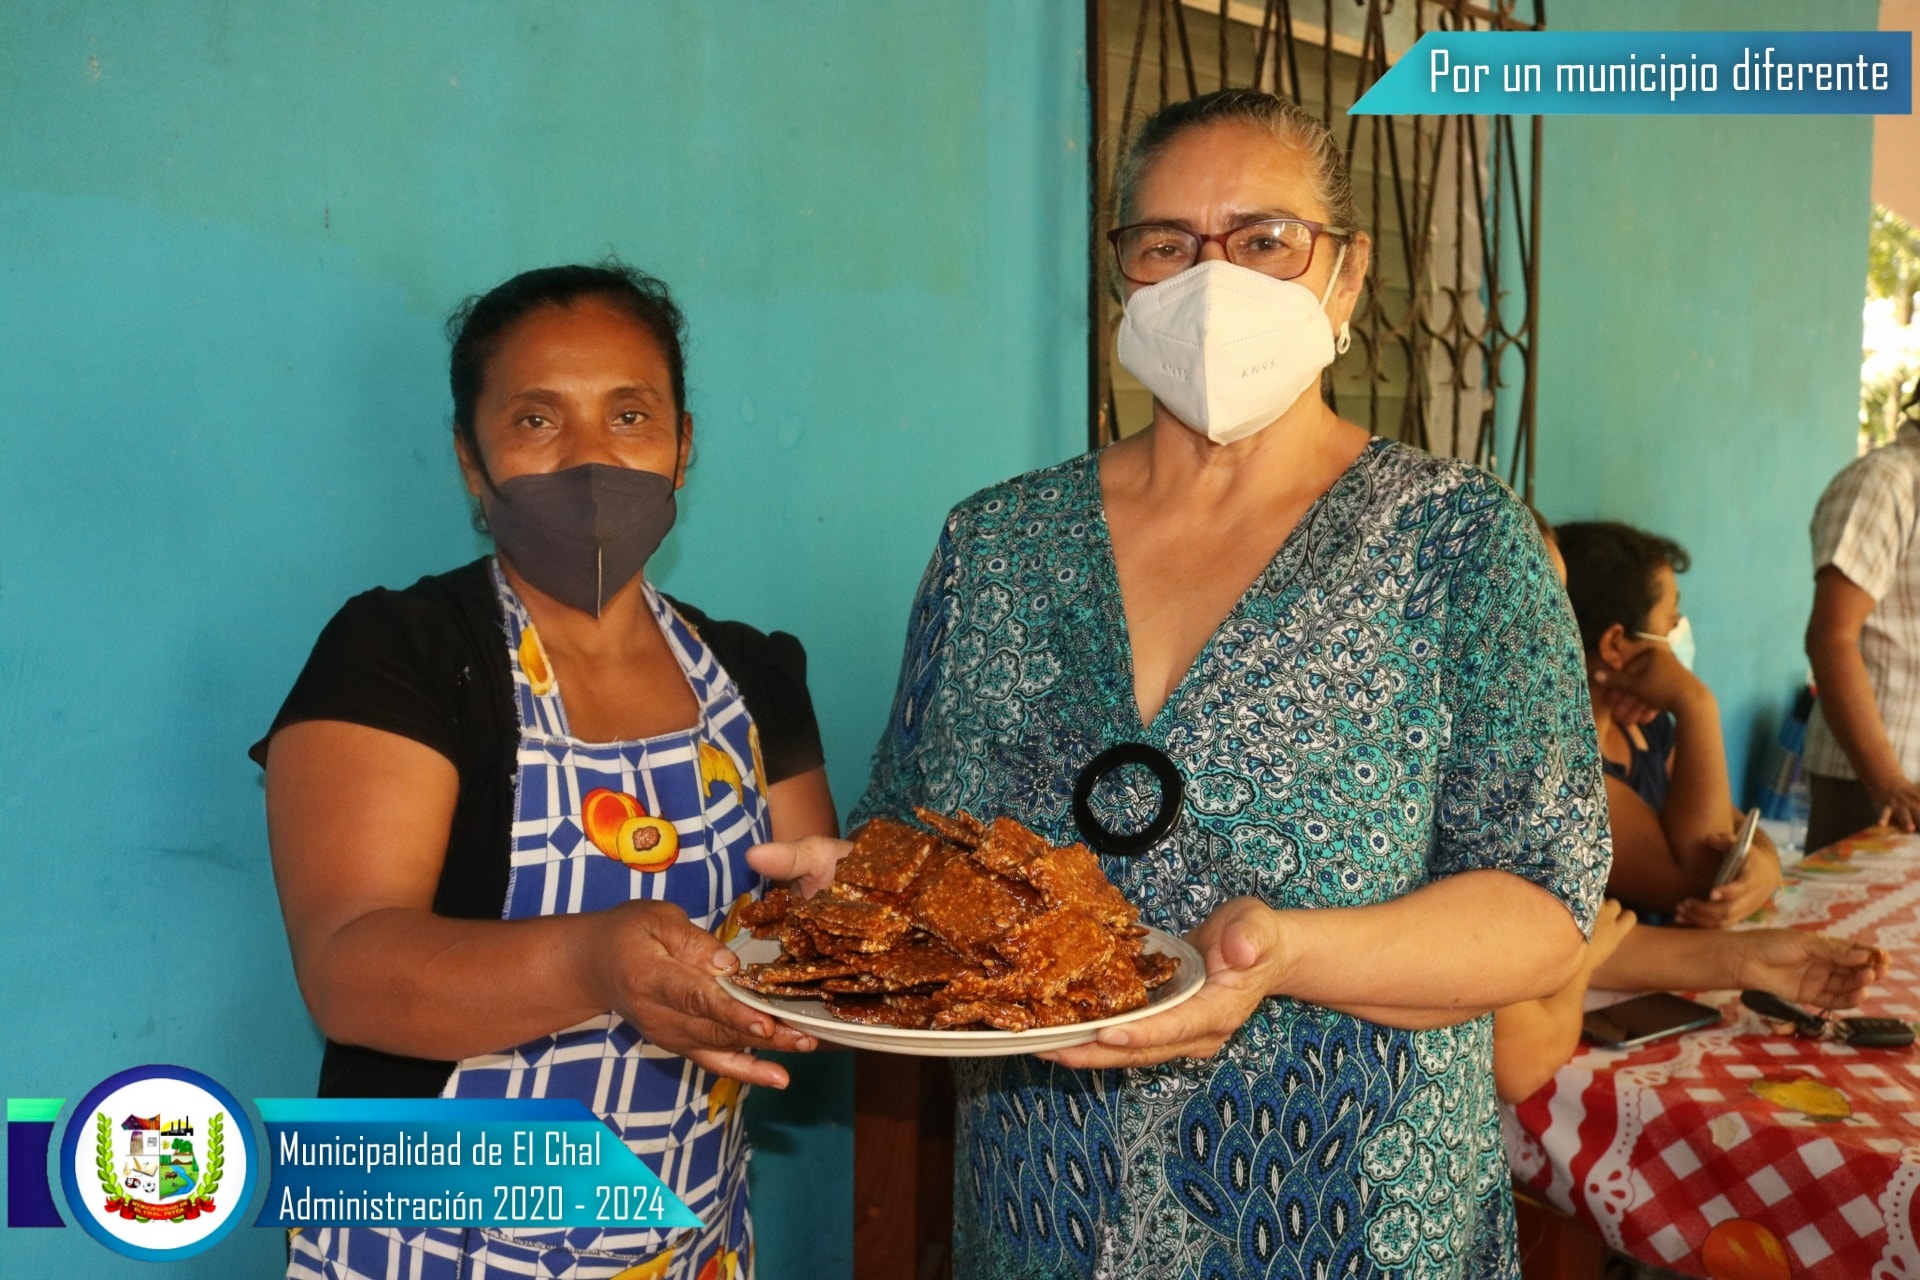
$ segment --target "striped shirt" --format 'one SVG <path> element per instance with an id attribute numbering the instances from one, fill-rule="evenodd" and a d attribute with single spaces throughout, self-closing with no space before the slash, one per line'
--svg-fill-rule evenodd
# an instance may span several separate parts
<path id="1" fill-rule="evenodd" d="M 1831 564 L 1877 602 L 1862 628 L 1859 644 L 1883 722 L 1907 778 L 1920 780 L 1920 545 L 1920 427 L 1910 421 L 1900 427 L 1894 441 L 1859 458 L 1834 478 L 1821 497 L 1810 528 L 1815 572 Z M 1813 773 L 1852 779 L 1856 773 L 1816 705 L 1807 733 L 1806 766 Z"/>

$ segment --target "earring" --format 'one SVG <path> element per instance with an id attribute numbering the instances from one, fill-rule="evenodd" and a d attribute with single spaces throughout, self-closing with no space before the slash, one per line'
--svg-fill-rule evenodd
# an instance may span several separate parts
<path id="1" fill-rule="evenodd" d="M 1343 322 L 1339 329 L 1336 341 L 1336 354 L 1344 354 L 1349 350 L 1352 340 L 1349 322 Z"/>

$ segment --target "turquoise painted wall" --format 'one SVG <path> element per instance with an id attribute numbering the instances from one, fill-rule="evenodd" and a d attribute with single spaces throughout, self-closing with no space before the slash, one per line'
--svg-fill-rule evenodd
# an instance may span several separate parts
<path id="1" fill-rule="evenodd" d="M 709 611 L 795 631 L 807 642 L 836 797 L 855 799 L 890 698 L 910 593 L 947 505 L 987 482 L 1073 453 L 1084 439 L 1084 78 L 1079 7 L 1012 0 L 782 5 L 681 0 L 397 6 L 358 0 L 268 6 L 184 0 L 163 6 L 13 3 L 0 49 L 0 388 L 0 916 L 4 1094 L 73 1097 L 110 1072 L 150 1060 L 193 1065 L 249 1096 L 309 1093 L 320 1048 L 292 983 L 266 857 L 259 780 L 243 749 L 264 728 L 323 621 L 348 594 L 463 563 L 477 553 L 449 447 L 441 317 L 461 296 L 531 266 L 617 252 L 674 283 L 691 319 L 690 377 L 698 459 L 658 576 Z M 755 1103 L 762 1277 L 832 1277 L 849 1267 L 851 1071 L 845 1058 L 818 1058 L 788 1096 Z M 0 1233 L 0 1275 L 153 1275 L 71 1231 Z M 207 1256 L 160 1272 L 204 1277 L 276 1274 L 282 1244 L 272 1233 L 246 1230 Z"/>
<path id="2" fill-rule="evenodd" d="M 1699 642 L 1698 670 L 1719 696 L 1737 794 L 1751 790 L 1777 727 L 1806 673 L 1801 641 L 1812 592 L 1807 523 L 1825 482 L 1855 454 L 1872 120 L 1846 117 L 1556 118 L 1546 121 L 1543 172 L 1538 502 L 1551 519 L 1618 518 L 1676 537 L 1692 553 L 1695 567 L 1680 582 Z M 1848 29 L 1877 25 L 1874 0 L 1840 0 L 1815 7 L 1786 0 L 1554 0 L 1548 18 L 1557 29 Z"/>

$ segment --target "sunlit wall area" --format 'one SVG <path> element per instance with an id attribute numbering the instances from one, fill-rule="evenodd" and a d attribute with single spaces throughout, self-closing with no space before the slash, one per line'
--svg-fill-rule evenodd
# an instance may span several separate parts
<path id="1" fill-rule="evenodd" d="M 855 800 L 891 695 L 910 594 L 948 506 L 978 486 L 1074 452 L 1085 435 L 1085 101 L 1080 8 L 1016 0 L 901 6 L 830 0 L 799 5 L 643 0 L 557 5 L 231 4 L 185 0 L 163 6 L 14 4 L 0 46 L 0 380 L 9 417 L 0 441 L 0 925 L 10 958 L 0 977 L 7 1096 L 76 1096 L 108 1073 L 144 1061 L 188 1064 L 247 1096 L 310 1094 L 320 1047 L 295 991 L 268 868 L 258 772 L 246 758 L 327 617 L 349 594 L 455 566 L 480 553 L 450 450 L 442 316 L 463 296 L 533 265 L 619 254 L 671 282 L 688 312 L 696 462 L 657 575 L 668 589 L 714 614 L 793 631 L 806 642 L 837 800 Z M 851 1066 L 824 1054 L 783 1098 L 755 1104 L 761 1276 L 845 1275 L 850 1252 Z M 0 1272 L 39 1275 L 147 1274 L 73 1230 L 5 1233 Z M 173 1275 L 270 1275 L 282 1256 L 276 1232 L 247 1232 Z"/>

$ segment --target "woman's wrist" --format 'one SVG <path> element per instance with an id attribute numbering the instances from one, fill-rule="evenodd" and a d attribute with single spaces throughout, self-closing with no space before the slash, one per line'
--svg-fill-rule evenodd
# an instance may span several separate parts
<path id="1" fill-rule="evenodd" d="M 1264 940 L 1262 960 L 1266 970 L 1263 988 L 1269 996 L 1292 996 L 1291 981 L 1301 970 L 1299 963 L 1299 945 L 1302 939 L 1301 923 L 1302 911 L 1277 909 L 1263 903 L 1261 909 L 1267 918 L 1261 923 Z"/>
<path id="2" fill-rule="evenodd" d="M 1750 973 L 1758 958 L 1758 948 L 1764 938 L 1760 930 L 1707 931 L 1714 939 L 1710 953 L 1711 963 L 1703 967 L 1712 980 L 1712 989 L 1745 990 L 1756 986 Z"/>
<path id="3" fill-rule="evenodd" d="M 598 1011 L 613 1010 L 624 1005 L 619 985 L 621 934 L 633 925 L 621 919 L 627 912 L 618 907 L 610 910 L 587 913 L 575 917 L 581 926 L 570 931 L 567 964 L 574 991 L 585 1005 Z"/>
<path id="4" fill-rule="evenodd" d="M 1877 761 L 1867 769 L 1861 771 L 1860 781 L 1875 798 L 1884 798 L 1910 785 L 1897 760 L 1890 760 L 1883 763 Z"/>
<path id="5" fill-rule="evenodd" d="M 1688 719 L 1712 716 L 1717 720 L 1718 714 L 1717 700 L 1709 687 L 1695 677 L 1678 695 L 1669 709 L 1677 719 Z"/>

